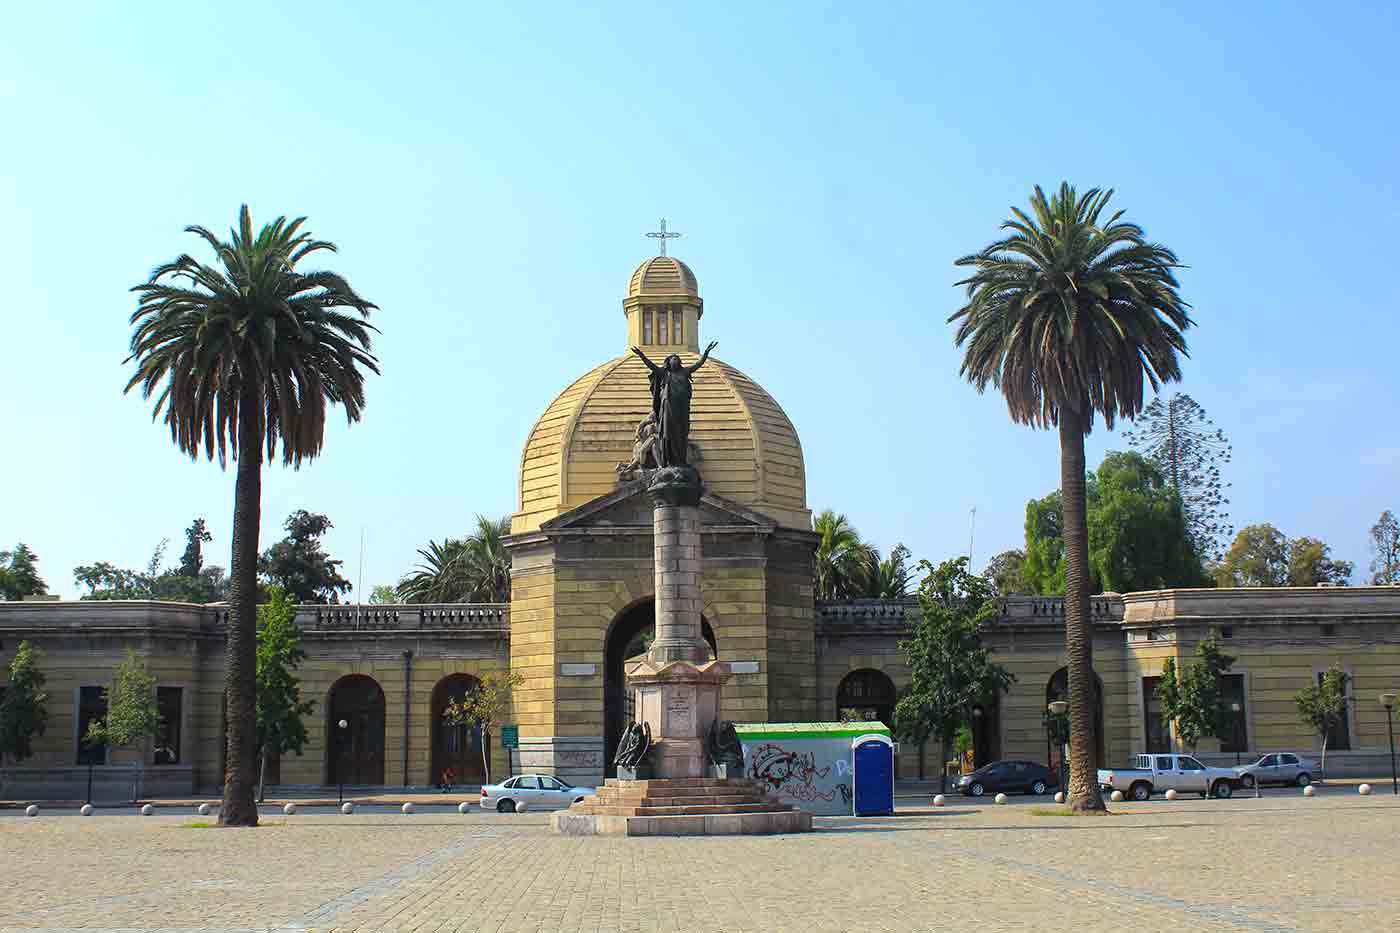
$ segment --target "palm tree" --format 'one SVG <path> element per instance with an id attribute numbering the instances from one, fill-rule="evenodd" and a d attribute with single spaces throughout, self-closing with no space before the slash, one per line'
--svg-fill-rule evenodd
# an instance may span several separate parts
<path id="1" fill-rule="evenodd" d="M 1098 413 L 1110 429 L 1117 417 L 1135 418 L 1143 409 L 1144 380 L 1153 386 L 1180 378 L 1179 355 L 1187 354 L 1183 333 L 1192 323 L 1172 270 L 1180 267 L 1173 251 L 1145 240 L 1140 226 L 1121 221 L 1121 210 L 1102 223 L 1099 218 L 1113 192 L 1093 188 L 1080 196 L 1065 182 L 1049 201 L 1037 185 L 1031 200 L 1032 217 L 1013 207 L 1014 218 L 1001 224 L 1007 236 L 956 262 L 975 271 L 965 280 L 968 302 L 948 319 L 957 322 L 956 345 L 966 348 L 960 372 L 981 393 L 990 384 L 1004 395 L 1013 421 L 1035 427 L 1059 427 L 1066 577 L 1065 613 L 1071 729 L 1070 807 L 1078 812 L 1105 809 L 1094 778 L 1092 643 L 1089 623 L 1084 438 Z"/>
<path id="2" fill-rule="evenodd" d="M 416 570 L 403 578 L 396 587 L 397 597 L 407 603 L 442 603 L 467 601 L 467 589 L 463 555 L 467 544 L 463 540 L 448 538 L 440 545 L 430 539 L 428 549 L 419 549 L 417 553 L 424 559 Z"/>
<path id="3" fill-rule="evenodd" d="M 146 282 L 131 289 L 139 295 L 128 361 L 137 365 L 125 391 L 140 385 L 144 399 L 156 395 L 152 418 L 163 418 L 176 445 L 195 460 L 202 451 L 225 467 L 230 453 L 237 461 L 227 644 L 227 768 L 220 825 L 256 825 L 255 643 L 262 456 L 274 457 L 280 443 L 283 461 L 294 468 L 321 452 L 328 403 L 343 405 L 348 422 L 359 421 L 364 404 L 364 370 L 378 373 L 366 317 L 376 306 L 358 295 L 343 277 L 328 271 L 298 271 L 297 266 L 307 257 L 336 247 L 300 230 L 306 218 L 278 218 L 255 233 L 246 204 L 227 242 L 201 226 L 186 227 L 215 251 L 217 265 L 206 265 L 185 254 L 155 268 Z"/>
<path id="4" fill-rule="evenodd" d="M 910 552 L 903 544 L 898 544 L 887 558 L 882 559 L 877 548 L 871 547 L 857 560 L 850 590 L 847 595 L 880 599 L 899 599 L 908 596 L 911 573 L 909 566 Z"/>
<path id="5" fill-rule="evenodd" d="M 510 597 L 510 561 L 503 544 L 503 539 L 510 534 L 510 516 L 493 520 L 481 515 L 477 515 L 478 529 L 466 540 L 467 575 L 473 600 L 484 602 L 507 602 Z"/>
<path id="6" fill-rule="evenodd" d="M 816 599 L 832 599 L 848 595 L 860 561 L 868 549 L 845 515 L 826 509 L 814 519 L 814 530 L 820 536 L 815 557 Z"/>
<path id="7" fill-rule="evenodd" d="M 508 602 L 510 597 L 510 564 L 501 539 L 509 534 L 510 517 L 495 520 L 477 515 L 477 530 L 465 539 L 445 539 L 441 546 L 431 540 L 427 549 L 418 549 L 423 561 L 415 571 L 401 580 L 397 589 L 398 597 L 410 603 L 463 602 Z"/>

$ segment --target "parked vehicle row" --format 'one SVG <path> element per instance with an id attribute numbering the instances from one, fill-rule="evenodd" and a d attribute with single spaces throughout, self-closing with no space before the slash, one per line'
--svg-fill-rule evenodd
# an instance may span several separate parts
<path id="1" fill-rule="evenodd" d="M 989 763 L 959 778 L 957 790 L 965 796 L 980 797 L 987 793 L 1016 792 L 1042 795 L 1059 785 L 1058 776 L 1045 766 L 1035 762 L 1015 760 L 1007 760 Z"/>
<path id="2" fill-rule="evenodd" d="M 1255 762 L 1234 769 L 1240 778 L 1242 786 L 1249 788 L 1254 787 L 1256 782 L 1261 786 L 1274 784 L 1304 787 L 1312 783 L 1312 775 L 1317 771 L 1317 763 L 1292 753 L 1265 754 Z"/>
<path id="3" fill-rule="evenodd" d="M 1099 786 L 1106 792 L 1117 790 L 1133 800 L 1144 801 L 1156 793 L 1163 793 L 1169 790 L 1226 798 L 1232 795 L 1234 789 L 1243 782 L 1234 769 L 1207 767 L 1192 755 L 1166 754 L 1139 754 L 1134 768 L 1100 769 L 1096 773 Z"/>
<path id="4" fill-rule="evenodd" d="M 487 784 L 482 786 L 480 792 L 480 806 L 485 809 L 493 809 L 503 813 L 515 812 L 517 803 L 525 802 L 527 809 L 562 809 L 597 793 L 595 788 L 571 785 L 552 775 L 544 774 L 527 774 L 512 777 L 498 784 Z"/>

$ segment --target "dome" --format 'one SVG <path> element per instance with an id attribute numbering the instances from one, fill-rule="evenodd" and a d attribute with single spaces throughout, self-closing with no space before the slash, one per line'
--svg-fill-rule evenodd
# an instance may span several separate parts
<path id="1" fill-rule="evenodd" d="M 605 362 L 577 380 L 555 399 L 531 430 L 521 460 L 518 511 L 512 522 L 513 534 L 537 530 L 541 523 L 617 488 L 616 466 L 630 458 L 636 427 L 652 408 L 647 371 L 643 362 L 630 354 Z M 695 462 L 709 491 L 766 515 L 784 526 L 810 531 L 811 520 L 805 497 L 805 468 L 798 434 L 777 402 L 755 382 L 738 370 L 712 357 L 694 376 L 691 437 L 700 454 Z M 694 278 L 682 264 L 667 257 L 656 257 L 641 266 L 632 279 L 634 290 L 650 264 L 669 261 L 684 271 L 693 288 Z M 685 365 L 694 365 L 699 355 L 687 350 L 679 353 Z"/>
<path id="2" fill-rule="evenodd" d="M 627 294 L 627 298 L 648 297 L 669 297 L 686 296 L 698 298 L 699 292 L 696 277 L 685 263 L 671 256 L 656 256 L 643 261 L 632 274 Z"/>

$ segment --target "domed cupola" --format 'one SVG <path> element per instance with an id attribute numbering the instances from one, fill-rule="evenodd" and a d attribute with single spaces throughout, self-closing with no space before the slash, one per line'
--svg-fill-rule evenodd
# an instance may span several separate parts
<path id="1" fill-rule="evenodd" d="M 632 274 L 623 307 L 627 319 L 628 345 L 666 353 L 685 351 L 698 352 L 699 346 L 698 323 L 703 314 L 703 302 L 699 296 L 698 282 L 690 268 L 680 260 L 664 254 L 644 260 Z"/>

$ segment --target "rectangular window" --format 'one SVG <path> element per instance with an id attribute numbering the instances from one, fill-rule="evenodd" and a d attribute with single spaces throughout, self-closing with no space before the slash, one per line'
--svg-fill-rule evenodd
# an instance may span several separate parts
<path id="1" fill-rule="evenodd" d="M 102 765 L 106 763 L 106 745 L 90 745 L 83 741 L 92 722 L 104 719 L 107 713 L 107 701 L 105 688 L 98 686 L 84 686 L 80 688 L 76 763 L 80 765 Z"/>
<path id="2" fill-rule="evenodd" d="M 1169 752 L 1171 747 L 1171 736 L 1168 726 L 1163 722 L 1161 705 L 1156 696 L 1156 692 L 1161 677 L 1145 677 L 1142 681 L 1146 743 L 1146 752 L 1151 753 L 1160 753 Z"/>
<path id="3" fill-rule="evenodd" d="M 673 320 L 673 325 L 674 343 L 679 344 L 684 344 L 683 325 L 683 312 L 679 309 L 675 309 L 672 314 Z"/>
<path id="4" fill-rule="evenodd" d="M 1329 751 L 1340 750 L 1350 750 L 1349 713 L 1350 696 L 1341 713 L 1332 723 L 1327 731 L 1327 747 Z M 1318 684 L 1322 684 L 1324 672 L 1318 672 L 1316 676 Z M 1350 680 L 1347 685 L 1350 687 Z"/>
<path id="5" fill-rule="evenodd" d="M 642 343 L 649 345 L 653 343 L 652 336 L 652 311 L 642 311 Z"/>
<path id="6" fill-rule="evenodd" d="M 183 687 L 157 687 L 157 707 L 160 719 L 156 740 L 153 760 L 155 765 L 172 765 L 180 763 L 181 747 L 181 730 Z"/>
<path id="7" fill-rule="evenodd" d="M 1248 750 L 1248 742 L 1244 680 L 1244 674 L 1226 674 L 1221 676 L 1220 686 L 1225 712 L 1226 727 L 1220 736 L 1222 752 L 1243 752 Z"/>

